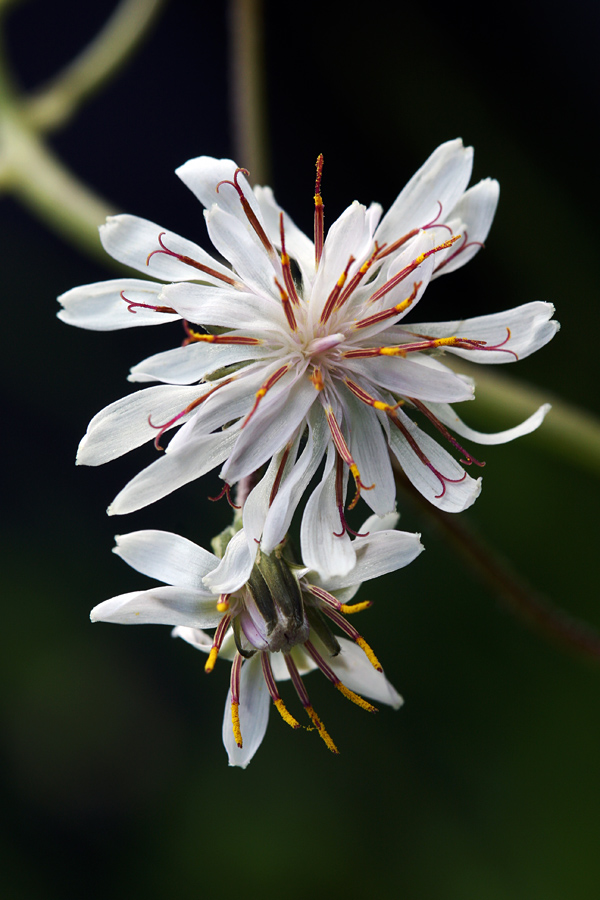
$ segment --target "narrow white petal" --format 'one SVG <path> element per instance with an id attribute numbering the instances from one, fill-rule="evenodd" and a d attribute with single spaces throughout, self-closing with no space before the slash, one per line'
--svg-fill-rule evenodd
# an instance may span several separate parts
<path id="1" fill-rule="evenodd" d="M 262 742 L 267 729 L 270 707 L 270 697 L 263 675 L 260 654 L 258 654 L 243 663 L 240 678 L 240 693 L 239 716 L 243 747 L 238 749 L 233 734 L 231 711 L 231 691 L 228 692 L 223 721 L 223 740 L 229 759 L 229 765 L 246 768 Z"/>
<path id="2" fill-rule="evenodd" d="M 253 557 L 259 544 L 263 551 L 269 553 L 272 547 L 266 545 L 262 542 L 263 530 L 267 516 L 269 515 L 272 504 L 272 493 L 278 476 L 280 487 L 287 479 L 291 470 L 296 468 L 295 462 L 299 445 L 304 429 L 300 427 L 291 441 L 273 456 L 265 474 L 250 492 L 244 505 L 243 514 L 244 531 Z M 286 532 L 283 532 L 277 543 L 285 537 Z"/>
<path id="3" fill-rule="evenodd" d="M 246 360 L 263 358 L 268 352 L 263 344 L 255 345 L 218 344 L 205 342 L 198 342 L 155 354 L 132 367 L 128 380 L 132 382 L 144 382 L 151 380 L 184 385 L 200 381 L 220 369 Z"/>
<path id="4" fill-rule="evenodd" d="M 58 312 L 58 318 L 68 324 L 91 330 L 109 331 L 140 326 L 157 325 L 180 319 L 179 314 L 164 313 L 142 306 L 130 307 L 121 295 L 121 291 L 130 303 L 144 304 L 149 307 L 164 305 L 158 299 L 164 285 L 139 279 L 121 278 L 75 287 L 57 298 L 64 308 Z"/>
<path id="5" fill-rule="evenodd" d="M 396 488 L 387 444 L 378 418 L 374 410 L 360 401 L 348 391 L 344 390 L 342 394 L 344 406 L 344 417 L 347 422 L 350 436 L 349 449 L 359 469 L 363 483 L 368 486 L 373 485 L 372 489 L 363 491 L 361 495 L 365 502 L 377 513 L 382 516 L 392 511 L 395 506 Z"/>
<path id="6" fill-rule="evenodd" d="M 229 454 L 238 436 L 236 429 L 232 428 L 226 431 L 202 436 L 190 442 L 176 453 L 166 453 L 132 479 L 117 496 L 107 511 L 109 515 L 122 515 L 147 506 L 193 480 L 200 477 L 221 463 Z"/>
<path id="7" fill-rule="evenodd" d="M 538 428 L 551 408 L 551 404 L 544 404 L 534 413 L 520 424 L 509 429 L 494 433 L 484 433 L 471 428 L 462 421 L 451 406 L 443 404 L 428 403 L 428 407 L 440 421 L 457 434 L 480 444 L 489 445 L 505 443 L 530 433 Z"/>
<path id="8" fill-rule="evenodd" d="M 147 220 L 132 215 L 124 214 L 108 218 L 105 225 L 100 226 L 100 238 L 105 250 L 115 259 L 152 277 L 168 282 L 199 279 L 215 284 L 222 284 L 221 280 L 203 272 L 165 252 L 150 254 L 166 248 L 173 253 L 187 257 L 230 278 L 232 271 L 216 261 L 196 244 Z M 162 246 L 159 241 L 161 235 Z"/>
<path id="9" fill-rule="evenodd" d="M 274 267 L 273 262 L 256 233 L 244 223 L 215 204 L 212 208 L 204 213 L 210 239 L 219 253 L 229 261 L 243 283 L 250 288 L 275 298 L 280 297 L 274 281 L 276 276 L 282 284 L 281 266 Z"/>
<path id="10" fill-rule="evenodd" d="M 322 480 L 311 495 L 306 505 L 301 524 L 301 540 L 302 558 L 305 565 L 323 577 L 327 574 L 331 576 L 338 575 L 345 575 L 352 570 L 356 558 L 352 543 L 347 533 L 341 534 L 344 530 L 337 507 L 336 496 L 335 448 L 330 444 Z"/>
<path id="11" fill-rule="evenodd" d="M 284 332 L 289 331 L 280 300 L 254 293 L 237 291 L 229 288 L 216 288 L 212 286 L 187 283 L 166 285 L 161 296 L 164 303 L 174 308 L 184 319 L 202 324 L 234 329 L 249 329 L 254 333 L 259 333 L 265 330 L 269 332 L 280 330 Z"/>
<path id="12" fill-rule="evenodd" d="M 255 544 L 254 553 L 251 552 L 245 532 L 241 530 L 236 533 L 227 546 L 225 555 L 216 568 L 204 576 L 204 583 L 208 589 L 217 594 L 226 593 L 232 593 L 241 588 L 250 576 L 256 554 L 257 546 Z"/>
<path id="13" fill-rule="evenodd" d="M 176 174 L 201 202 L 205 208 L 210 209 L 214 204 L 218 204 L 222 209 L 240 219 L 249 228 L 248 220 L 242 206 L 239 195 L 234 186 L 230 184 L 223 184 L 219 186 L 219 182 L 233 181 L 238 165 L 232 160 L 202 156 L 188 161 L 176 170 Z M 261 211 L 248 181 L 246 177 L 240 172 L 237 177 L 237 182 L 257 218 L 261 222 Z"/>
<path id="14" fill-rule="evenodd" d="M 122 624 L 144 624 L 183 625 L 195 628 L 214 628 L 223 616 L 216 608 L 218 598 L 205 592 L 177 586 L 165 586 L 139 592 L 132 592 L 120 595 L 97 605 L 91 612 L 90 617 L 93 622 L 100 621 Z"/>
<path id="15" fill-rule="evenodd" d="M 448 352 L 455 354 L 476 363 L 509 363 L 528 356 L 549 342 L 559 329 L 559 323 L 550 319 L 554 313 L 554 307 L 550 302 L 534 301 L 500 313 L 447 322 L 410 324 L 410 330 L 416 333 L 429 335 L 434 338 L 440 337 L 457 336 L 467 339 L 485 341 L 488 347 L 498 347 L 498 350 L 468 350 L 453 348 L 446 348 Z"/>
<path id="16" fill-rule="evenodd" d="M 208 654 L 213 645 L 213 641 L 212 637 L 202 630 L 185 626 L 177 626 L 172 629 L 171 634 L 173 638 L 180 638 L 196 648 Z"/>
<path id="17" fill-rule="evenodd" d="M 177 534 L 156 530 L 146 530 L 116 536 L 116 545 L 113 551 L 136 570 L 150 577 L 171 585 L 178 585 L 203 591 L 202 579 L 219 564 L 218 558 L 198 545 Z"/>
<path id="18" fill-rule="evenodd" d="M 460 139 L 455 139 L 439 146 L 403 189 L 383 218 L 375 234 L 379 243 L 391 243 L 416 228 L 422 228 L 434 220 L 439 215 L 442 221 L 449 215 L 467 186 L 471 175 L 473 154 L 472 147 L 465 148 Z"/>
<path id="19" fill-rule="evenodd" d="M 220 473 L 223 480 L 234 483 L 244 476 L 253 472 L 291 439 L 297 429 L 303 422 L 317 395 L 312 382 L 302 375 L 290 386 L 289 376 L 284 376 L 268 393 L 253 416 L 243 430 L 234 450 Z"/>
<path id="20" fill-rule="evenodd" d="M 154 425 L 160 426 L 170 420 L 181 412 L 198 396 L 199 387 L 161 386 L 141 390 L 118 400 L 103 409 L 90 421 L 86 434 L 81 440 L 77 455 L 77 465 L 97 466 L 116 458 L 150 440 L 156 438 L 158 431 L 149 424 L 149 416 Z M 181 417 L 174 425 L 185 421 L 185 417 Z"/>
<path id="21" fill-rule="evenodd" d="M 352 369 L 373 384 L 402 396 L 439 402 L 457 402 L 473 399 L 473 388 L 464 382 L 458 375 L 435 359 L 414 352 L 406 357 L 380 357 L 354 360 Z"/>

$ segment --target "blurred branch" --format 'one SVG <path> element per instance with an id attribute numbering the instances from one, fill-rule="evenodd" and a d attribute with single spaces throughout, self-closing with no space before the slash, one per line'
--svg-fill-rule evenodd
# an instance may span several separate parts
<path id="1" fill-rule="evenodd" d="M 23 102 L 22 109 L 24 119 L 34 130 L 47 131 L 62 126 L 71 118 L 81 104 L 94 92 L 100 89 L 127 61 L 138 45 L 145 37 L 165 0 L 122 0 L 103 28 L 79 55 L 57 75 Z"/>
<path id="2" fill-rule="evenodd" d="M 529 440 L 536 440 L 540 448 L 596 475 L 600 475 L 600 420 L 592 413 L 574 406 L 559 398 L 550 396 L 548 392 L 537 389 L 510 376 L 487 367 L 451 360 L 449 353 L 444 360 L 451 368 L 475 378 L 477 406 L 483 412 L 497 418 L 508 411 L 520 418 L 525 418 L 545 402 L 551 402 L 552 409 L 539 429 L 530 436 Z"/>
<path id="3" fill-rule="evenodd" d="M 269 182 L 270 164 L 268 150 L 268 134 L 266 100 L 266 84 L 263 33 L 263 0 L 231 0 L 229 12 L 230 44 L 229 56 L 230 64 L 230 119 L 232 130 L 235 160 L 250 171 L 252 184 L 264 184 Z"/>
<path id="4" fill-rule="evenodd" d="M 466 524 L 463 516 L 443 512 L 428 501 L 413 487 L 402 471 L 395 470 L 397 484 L 441 534 L 452 544 L 472 570 L 485 582 L 508 609 L 515 613 L 533 629 L 542 633 L 576 654 L 600 662 L 600 634 L 588 624 L 569 615 L 525 581 L 513 568 L 509 561 L 494 549 L 480 536 L 475 534 Z"/>

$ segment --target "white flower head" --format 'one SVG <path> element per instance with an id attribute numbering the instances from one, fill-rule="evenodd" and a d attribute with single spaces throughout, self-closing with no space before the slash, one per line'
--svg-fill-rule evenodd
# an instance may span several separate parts
<path id="1" fill-rule="evenodd" d="M 537 428 L 549 408 L 546 404 L 519 426 L 490 436 L 470 429 L 450 405 L 473 398 L 473 384 L 442 363 L 444 352 L 482 363 L 508 363 L 527 356 L 548 342 L 558 329 L 550 303 L 533 302 L 502 313 L 443 323 L 407 323 L 431 279 L 456 269 L 475 256 L 489 232 L 499 196 L 498 182 L 487 178 L 468 189 L 473 151 L 455 139 L 439 146 L 382 217 L 381 206 L 352 203 L 325 234 L 321 182 L 322 157 L 318 162 L 312 242 L 277 205 L 270 188 L 250 188 L 245 172 L 232 161 L 200 157 L 185 164 L 176 172 L 203 204 L 209 236 L 226 265 L 216 261 L 196 245 L 133 215 L 112 217 L 100 231 L 105 248 L 117 259 L 163 281 L 122 279 L 76 288 L 61 297 L 63 321 L 90 329 L 111 329 L 183 319 L 188 334 L 184 346 L 155 355 L 134 366 L 129 379 L 137 383 L 158 382 L 112 404 L 93 418 L 79 448 L 78 463 L 99 465 L 180 426 L 163 456 L 137 475 L 117 496 L 109 511 L 118 515 L 142 508 L 221 464 L 221 476 L 228 487 L 270 465 L 244 508 L 244 528 L 248 539 L 247 570 L 251 567 L 258 540 L 268 553 L 283 539 L 294 511 L 325 457 L 323 477 L 307 503 L 303 528 L 350 545 L 345 515 L 348 478 L 355 482 L 349 509 L 362 497 L 378 516 L 396 508 L 392 456 L 420 493 L 444 511 L 459 512 L 474 503 L 481 483 L 462 468 L 482 465 L 450 432 L 484 444 L 505 442 Z M 420 427 L 435 428 L 452 453 Z"/>
<path id="2" fill-rule="evenodd" d="M 178 535 L 160 531 L 141 531 L 117 537 L 115 552 L 137 570 L 167 585 L 121 595 L 99 604 L 91 611 L 91 620 L 130 624 L 165 624 L 175 626 L 172 632 L 208 654 L 205 670 L 211 672 L 218 656 L 232 660 L 230 688 L 225 709 L 223 739 L 231 765 L 246 767 L 265 735 L 271 701 L 287 724 L 300 729 L 300 722 L 289 712 L 280 695 L 276 682 L 290 680 L 313 726 L 332 752 L 339 752 L 310 701 L 302 676 L 317 669 L 346 697 L 369 712 L 376 709 L 362 695 L 397 708 L 403 701 L 386 678 L 372 649 L 346 618 L 347 614 L 357 612 L 371 605 L 369 601 L 349 605 L 361 582 L 398 569 L 412 561 L 423 549 L 418 535 L 393 530 L 397 516 L 371 517 L 363 526 L 370 533 L 355 540 L 356 563 L 346 576 L 321 574 L 289 563 L 286 548 L 278 547 L 271 555 L 261 554 L 249 577 L 226 594 L 215 592 L 206 581 L 220 562 L 216 556 Z M 330 626 L 334 625 L 347 636 L 336 638 Z M 224 555 L 235 551 L 231 540 Z M 206 629 L 216 629 L 210 638 Z"/>

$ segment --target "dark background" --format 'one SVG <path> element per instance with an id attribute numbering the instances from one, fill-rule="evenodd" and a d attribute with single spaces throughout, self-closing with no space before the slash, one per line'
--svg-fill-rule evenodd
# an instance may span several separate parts
<path id="1" fill-rule="evenodd" d="M 427 552 L 409 568 L 362 591 L 378 602 L 359 624 L 407 702 L 402 710 L 367 717 L 314 676 L 310 695 L 342 753 L 333 758 L 315 735 L 289 730 L 274 713 L 265 743 L 246 772 L 228 769 L 220 734 L 229 667 L 222 662 L 207 679 L 201 657 L 162 628 L 90 627 L 87 611 L 107 597 L 145 584 L 110 552 L 113 534 L 151 526 L 180 532 L 202 544 L 227 523 L 227 508 L 205 502 L 218 488 L 217 478 L 203 480 L 124 520 L 107 519 L 103 509 L 153 452 L 147 448 L 101 469 L 74 469 L 76 445 L 93 413 L 130 389 L 125 380 L 129 365 L 180 340 L 178 327 L 100 334 L 72 330 L 55 319 L 55 296 L 74 285 L 112 277 L 115 270 L 84 257 L 9 198 L 0 199 L 2 303 L 5 314 L 3 436 L 3 564 L 2 825 L 0 868 L 8 896 L 43 900 L 116 897 L 286 895 L 393 895 L 418 900 L 597 900 L 599 876 L 599 667 L 567 653 L 520 623 L 409 502 L 400 497 L 403 528 L 422 531 Z M 324 195 L 329 223 L 354 199 L 389 203 L 437 144 L 459 135 L 476 148 L 474 180 L 491 174 L 501 182 L 501 201 L 487 247 L 467 268 L 432 285 L 423 301 L 432 320 L 496 311 L 536 299 L 554 301 L 563 330 L 548 347 L 509 371 L 553 396 L 597 411 L 598 149 L 594 135 L 598 112 L 598 7 L 590 2 L 502 4 L 372 4 L 294 5 L 265 3 L 266 49 L 273 183 L 278 199 L 304 229 L 311 229 L 314 159 L 325 153 Z M 202 210 L 172 171 L 191 156 L 233 154 L 228 116 L 226 4 L 171 0 L 146 43 L 122 72 L 49 142 L 61 159 L 116 206 L 204 243 Z M 561 458 L 540 432 L 508 446 L 485 448 L 484 493 L 463 519 L 567 611 L 600 626 L 596 581 L 598 488 L 592 473 Z M 98 30 L 114 3 L 32 0 L 15 8 L 8 22 L 8 47 L 19 82 L 30 90 L 55 73 Z M 496 430 L 518 420 L 508 407 L 502 421 L 484 418 L 474 403 L 468 422 Z"/>

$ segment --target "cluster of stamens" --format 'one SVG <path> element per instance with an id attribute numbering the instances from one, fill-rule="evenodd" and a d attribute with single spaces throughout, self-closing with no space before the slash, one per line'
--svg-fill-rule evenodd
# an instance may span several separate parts
<path id="1" fill-rule="evenodd" d="M 442 261 L 439 269 L 471 245 L 467 235 L 454 235 L 448 225 L 439 222 L 443 205 L 439 202 L 439 211 L 433 220 L 420 228 L 413 229 L 390 244 L 375 244 L 373 251 L 356 272 L 348 277 L 356 258 L 351 255 L 324 304 L 313 340 L 307 344 L 310 357 L 307 372 L 322 405 L 340 463 L 347 465 L 354 480 L 356 492 L 348 507 L 353 510 L 362 491 L 371 490 L 375 485 L 364 485 L 327 395 L 328 378 L 337 378 L 363 403 L 385 414 L 393 426 L 399 430 L 421 462 L 435 474 L 442 488 L 437 498 L 444 496 L 447 483 L 458 483 L 466 478 L 451 479 L 436 469 L 399 416 L 398 408 L 407 402 L 421 413 L 462 455 L 461 462 L 468 465 L 484 466 L 464 449 L 430 410 L 419 400 L 408 396 L 391 405 L 375 398 L 346 375 L 343 366 L 344 361 L 382 357 L 406 357 L 412 353 L 446 349 L 501 351 L 517 355 L 503 346 L 510 340 L 510 329 L 502 343 L 491 346 L 484 341 L 458 336 L 436 338 L 422 334 L 413 334 L 414 341 L 389 346 L 345 348 L 341 347 L 347 336 L 398 318 L 413 304 L 422 282 L 414 281 L 410 292 L 402 302 L 346 324 L 346 331 L 328 336 L 326 327 L 347 303 L 372 269 L 422 231 L 434 228 L 446 228 L 451 235 L 438 245 L 416 256 L 411 262 L 390 278 L 367 299 L 369 304 L 377 303 L 408 278 L 427 258 L 449 249 L 462 240 L 456 250 Z M 279 295 L 291 337 L 297 336 L 306 311 L 306 302 L 301 299 L 293 277 L 289 255 L 286 248 L 283 212 L 280 216 L 280 253 L 276 250 L 253 210 L 239 182 L 239 175 L 249 175 L 245 169 L 237 168 L 232 179 L 218 182 L 217 193 L 228 185 L 236 191 L 247 220 L 281 277 L 274 276 L 274 283 Z M 158 235 L 159 248 L 149 254 L 147 262 L 156 254 L 166 254 L 236 290 L 248 290 L 239 280 L 168 248 L 163 241 L 164 232 Z M 218 390 L 244 374 L 242 369 L 237 373 L 216 380 L 213 386 L 166 423 L 159 425 L 148 419 L 150 425 L 158 431 L 155 443 L 160 450 L 160 440 L 166 431 L 183 420 Z M 324 208 L 321 192 L 323 155 L 318 157 L 314 201 L 314 229 L 315 267 L 319 266 L 324 248 Z M 223 334 L 202 333 L 191 329 L 185 321 L 186 337 L 184 344 L 195 342 L 258 345 L 263 342 L 260 338 Z M 265 396 L 295 365 L 292 357 L 269 376 L 255 393 L 254 404 L 240 425 L 243 430 L 256 414 Z M 337 498 L 343 534 L 349 530 L 344 517 L 343 478 L 337 478 Z M 176 313 L 171 307 L 132 302 L 122 295 L 131 313 L 138 307 L 150 308 L 159 313 Z"/>

